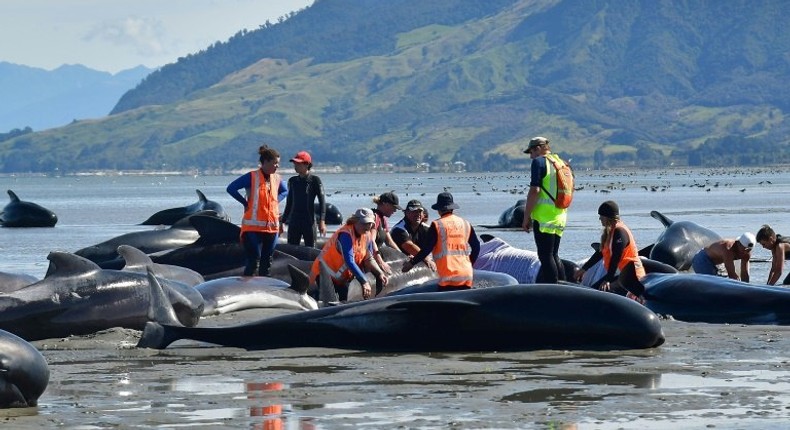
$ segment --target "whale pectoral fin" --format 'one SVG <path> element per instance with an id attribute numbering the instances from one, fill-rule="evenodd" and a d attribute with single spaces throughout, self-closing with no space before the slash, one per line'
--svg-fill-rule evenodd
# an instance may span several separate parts
<path id="1" fill-rule="evenodd" d="M 298 268 L 290 264 L 289 263 L 288 268 L 291 279 L 291 285 L 288 287 L 294 290 L 300 294 L 305 294 L 308 289 L 310 281 L 309 279 L 309 275 L 302 271 Z"/>
<path id="2" fill-rule="evenodd" d="M 470 309 L 470 308 L 480 306 L 479 303 L 465 300 L 407 300 L 394 303 L 385 308 L 389 310 L 396 310 L 400 309 L 417 312 L 433 312 L 440 311 L 461 312 Z"/>
<path id="3" fill-rule="evenodd" d="M 673 221 L 657 211 L 650 211 L 650 216 L 659 221 L 666 227 L 670 226 L 673 222 Z"/>

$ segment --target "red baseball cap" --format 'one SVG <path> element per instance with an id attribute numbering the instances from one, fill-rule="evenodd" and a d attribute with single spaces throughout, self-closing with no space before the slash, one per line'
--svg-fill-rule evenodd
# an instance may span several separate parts
<path id="1" fill-rule="evenodd" d="M 310 154 L 306 151 L 299 151 L 296 155 L 296 156 L 290 159 L 291 162 L 307 164 L 312 164 L 312 159 Z"/>

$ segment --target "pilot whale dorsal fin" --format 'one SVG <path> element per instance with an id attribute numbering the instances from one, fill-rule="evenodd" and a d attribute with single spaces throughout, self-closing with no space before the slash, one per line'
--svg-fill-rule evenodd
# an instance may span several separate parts
<path id="1" fill-rule="evenodd" d="M 20 200 L 16 194 L 11 190 L 9 189 L 7 192 L 12 202 L 19 202 Z"/>
<path id="2" fill-rule="evenodd" d="M 473 307 L 479 306 L 479 303 L 467 300 L 411 300 L 399 301 L 388 306 L 385 308 L 389 310 L 396 309 L 403 309 L 409 311 L 434 311 L 442 309 L 449 310 L 459 311 Z"/>
<path id="3" fill-rule="evenodd" d="M 659 221 L 666 227 L 669 227 L 673 222 L 673 221 L 664 215 L 659 212 L 654 210 L 650 212 L 650 216 Z"/>
<path id="4" fill-rule="evenodd" d="M 206 203 L 208 200 L 203 192 L 202 192 L 198 189 L 196 189 L 196 193 L 200 202 L 202 203 Z"/>
<path id="5" fill-rule="evenodd" d="M 163 324 L 179 326 L 183 326 L 178 319 L 170 301 L 159 280 L 155 275 L 150 265 L 147 269 L 147 275 L 150 288 L 149 307 L 147 315 L 148 320 L 158 323 Z"/>
<path id="6" fill-rule="evenodd" d="M 102 270 L 97 264 L 85 258 L 72 253 L 57 251 L 51 251 L 47 257 L 50 262 L 45 278 L 54 277 L 67 277 L 77 275 L 85 274 L 97 271 Z"/>
<path id="7" fill-rule="evenodd" d="M 125 263 L 124 268 L 128 269 L 132 268 L 149 266 L 153 264 L 153 262 L 149 256 L 140 250 L 132 246 L 126 244 L 118 246 L 117 250 L 118 254 L 124 259 Z"/>
<path id="8" fill-rule="evenodd" d="M 301 270 L 293 265 L 289 264 L 288 267 L 291 279 L 291 284 L 289 288 L 301 294 L 306 294 L 310 283 L 309 275 L 305 273 Z"/>
<path id="9" fill-rule="evenodd" d="M 228 221 L 212 216 L 195 214 L 189 218 L 190 223 L 200 236 L 197 242 L 204 245 L 227 243 L 234 243 L 238 242 L 241 231 L 239 226 Z"/>

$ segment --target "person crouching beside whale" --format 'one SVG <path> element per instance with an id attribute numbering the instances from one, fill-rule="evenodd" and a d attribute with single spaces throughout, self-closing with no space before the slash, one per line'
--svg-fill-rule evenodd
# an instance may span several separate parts
<path id="1" fill-rule="evenodd" d="M 645 288 L 641 281 L 646 274 L 638 253 L 638 248 L 631 231 L 620 218 L 619 207 L 615 201 L 606 201 L 600 205 L 598 209 L 599 219 L 603 228 L 600 241 L 601 245 L 600 252 L 595 254 L 575 274 L 577 281 L 581 282 L 585 272 L 602 259 L 605 274 L 599 279 L 593 283 L 591 287 L 603 291 L 611 291 L 610 283 L 616 280 L 628 291 L 627 296 L 641 302 L 641 298 L 644 294 Z"/>
<path id="2" fill-rule="evenodd" d="M 439 291 L 448 291 L 473 288 L 473 264 L 476 260 L 480 251 L 480 242 L 473 228 L 469 222 L 452 212 L 460 207 L 455 203 L 451 193 L 445 192 L 437 195 L 437 201 L 431 208 L 438 211 L 440 218 L 432 222 L 425 241 L 425 247 L 420 250 L 418 254 L 403 263 L 402 272 L 408 272 L 416 264 L 423 261 L 431 252 L 437 269 Z"/>
<path id="3" fill-rule="evenodd" d="M 719 275 L 719 265 L 724 265 L 728 277 L 732 279 L 739 280 L 748 283 L 750 278 L 749 273 L 749 263 L 752 250 L 756 242 L 755 236 L 751 233 L 745 232 L 737 239 L 722 239 L 712 243 L 699 251 L 694 257 L 692 261 L 692 268 L 694 272 L 698 274 Z M 734 260 L 740 260 L 740 276 L 735 272 Z"/>
<path id="4" fill-rule="evenodd" d="M 269 276 L 269 272 L 280 229 L 279 222 L 279 207 L 278 202 L 286 198 L 288 192 L 287 187 L 276 172 L 279 166 L 280 156 L 276 150 L 264 145 L 259 148 L 259 156 L 260 168 L 243 175 L 236 179 L 227 186 L 226 191 L 245 208 L 241 226 L 240 239 L 246 254 L 246 263 L 243 276 L 252 276 L 256 274 L 260 276 Z M 238 191 L 245 188 L 246 196 L 242 196 Z"/>
<path id="5" fill-rule="evenodd" d="M 430 226 L 424 222 L 426 211 L 422 204 L 419 200 L 414 199 L 409 201 L 404 211 L 404 218 L 392 227 L 390 231 L 390 235 L 400 251 L 409 256 L 416 256 L 425 245 L 423 242 L 428 233 Z M 431 256 L 427 256 L 424 261 L 428 268 L 435 272 L 436 267 Z"/>
<path id="6" fill-rule="evenodd" d="M 772 256 L 771 268 L 769 272 L 767 283 L 769 285 L 775 285 L 782 275 L 784 262 L 790 255 L 790 239 L 781 235 L 776 234 L 772 228 L 768 225 L 763 225 L 757 233 L 756 240 L 764 248 L 770 251 Z M 790 274 L 782 282 L 783 285 L 790 285 Z"/>
<path id="7" fill-rule="evenodd" d="M 373 273 L 382 288 L 387 285 L 388 277 L 378 266 L 373 259 L 374 249 L 370 231 L 374 228 L 375 216 L 372 210 L 367 208 L 360 208 L 346 221 L 345 225 L 338 229 L 326 242 L 312 266 L 310 279 L 320 286 L 321 266 L 322 261 L 331 272 L 332 281 L 339 300 L 343 302 L 347 301 L 349 284 L 355 277 L 362 287 L 362 295 L 364 299 L 372 298 L 372 289 L 360 265 Z"/>

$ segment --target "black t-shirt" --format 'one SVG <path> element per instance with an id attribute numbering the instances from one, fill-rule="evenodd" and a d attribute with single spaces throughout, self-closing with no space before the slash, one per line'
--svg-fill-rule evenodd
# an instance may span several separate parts
<path id="1" fill-rule="evenodd" d="M 403 219 L 393 226 L 394 227 L 390 230 L 390 234 L 393 240 L 398 246 L 401 251 L 405 253 L 405 252 L 402 248 L 403 243 L 407 241 L 411 241 L 417 245 L 420 249 L 424 249 L 424 243 L 430 227 L 424 223 L 420 223 L 417 227 L 414 232 L 409 231 L 406 218 Z"/>

